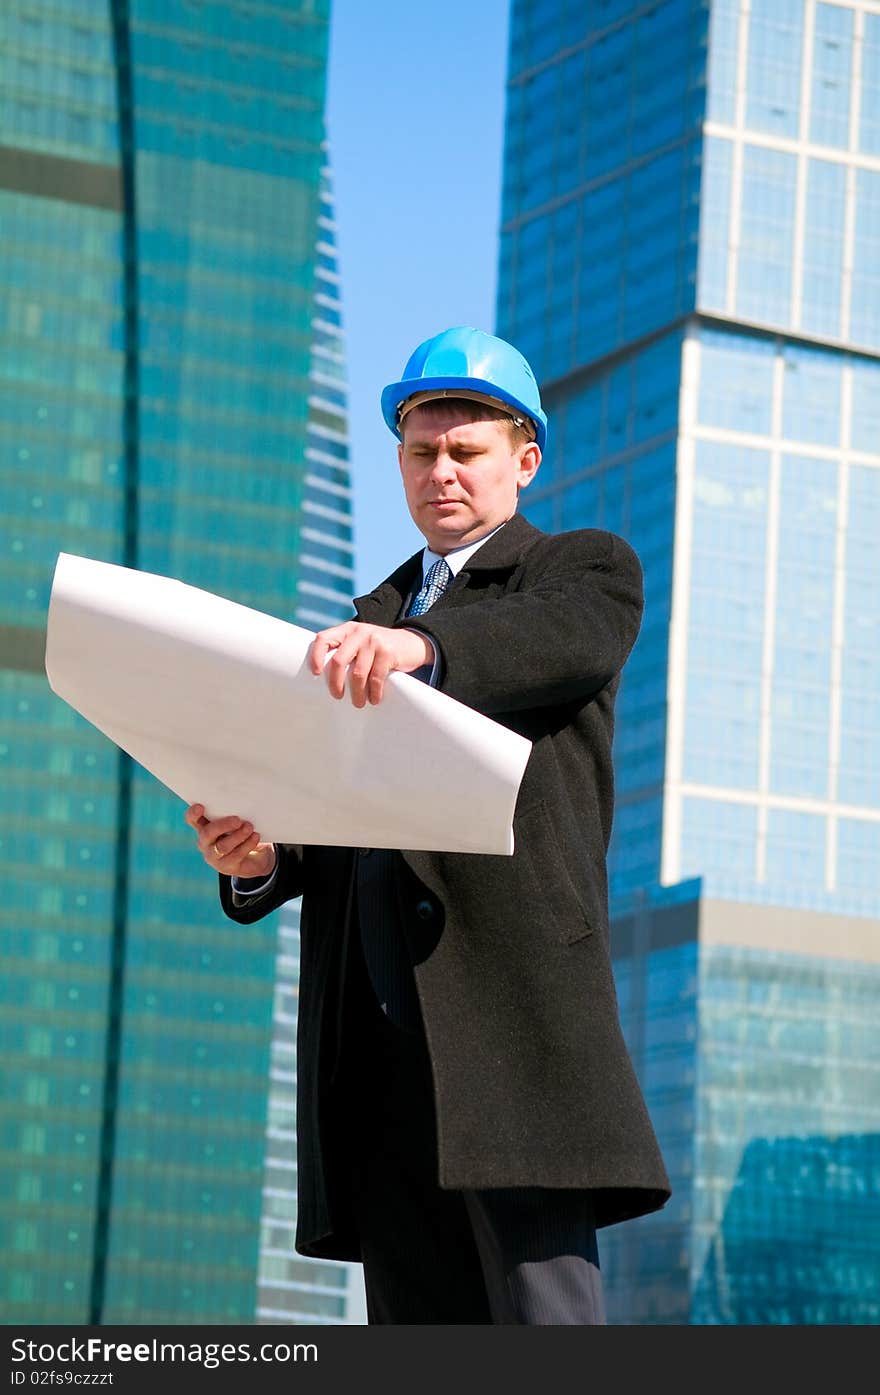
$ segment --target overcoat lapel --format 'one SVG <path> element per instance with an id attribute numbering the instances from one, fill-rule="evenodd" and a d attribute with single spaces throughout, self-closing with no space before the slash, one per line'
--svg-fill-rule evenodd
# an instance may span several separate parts
<path id="1" fill-rule="evenodd" d="M 449 608 L 466 601 L 465 594 L 473 573 L 510 573 L 543 534 L 517 513 L 481 547 L 474 553 L 437 603 L 437 607 Z M 421 579 L 423 551 L 414 554 L 372 592 L 354 599 L 354 605 L 359 621 L 391 627 L 400 615 L 407 598 Z"/>
<path id="2" fill-rule="evenodd" d="M 372 592 L 353 599 L 358 620 L 367 623 L 386 626 L 391 626 L 398 617 L 413 586 L 421 575 L 422 549 L 405 562 Z"/>

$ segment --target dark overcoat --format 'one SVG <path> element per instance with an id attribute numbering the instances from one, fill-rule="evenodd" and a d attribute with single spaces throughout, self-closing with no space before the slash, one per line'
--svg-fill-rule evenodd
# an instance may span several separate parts
<path id="1" fill-rule="evenodd" d="M 512 857 L 408 850 L 398 859 L 397 894 L 423 1015 L 434 1080 L 440 1185 L 445 1188 L 536 1186 L 594 1190 L 598 1224 L 605 1225 L 660 1208 L 670 1196 L 668 1178 L 620 1027 L 610 956 L 606 859 L 613 814 L 612 742 L 615 698 L 622 669 L 638 633 L 643 607 L 641 565 L 627 542 L 612 533 L 590 529 L 548 536 L 516 514 L 471 557 L 442 598 L 423 616 L 398 620 L 408 594 L 420 578 L 421 552 L 355 605 L 360 621 L 420 629 L 433 639 L 444 661 L 441 691 L 527 737 L 533 745 L 517 799 Z M 341 1032 L 339 982 L 351 914 L 356 849 L 282 844 L 278 879 L 262 898 L 233 898 L 229 879 L 220 877 L 222 906 L 234 919 L 247 924 L 302 893 L 298 1055 L 298 1251 L 328 1258 L 360 1258 L 343 1197 L 334 1194 L 326 1145 L 326 1101 Z M 461 790 L 461 818 L 469 818 L 468 791 Z"/>

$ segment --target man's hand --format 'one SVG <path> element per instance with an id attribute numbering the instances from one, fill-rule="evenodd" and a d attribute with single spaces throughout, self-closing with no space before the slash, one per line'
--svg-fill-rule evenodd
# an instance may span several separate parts
<path id="1" fill-rule="evenodd" d="M 185 821 L 198 832 L 197 844 L 207 864 L 224 875 L 248 878 L 262 877 L 268 879 L 277 864 L 274 843 L 261 843 L 259 833 L 253 830 L 252 824 L 236 816 L 227 816 L 212 820 L 207 819 L 202 804 L 193 804 L 186 809 Z"/>
<path id="2" fill-rule="evenodd" d="M 367 702 L 376 706 L 382 699 L 386 677 L 393 671 L 410 673 L 435 659 L 433 644 L 418 632 L 404 629 L 394 629 L 353 621 L 326 629 L 317 634 L 311 648 L 310 665 L 314 675 L 325 674 L 329 691 L 335 699 L 344 697 L 347 675 L 351 701 L 356 708 L 363 708 Z"/>

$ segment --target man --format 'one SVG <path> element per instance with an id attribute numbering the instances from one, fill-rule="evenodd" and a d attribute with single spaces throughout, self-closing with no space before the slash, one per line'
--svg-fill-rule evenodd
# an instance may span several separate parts
<path id="1" fill-rule="evenodd" d="M 596 1324 L 605 1321 L 595 1229 L 660 1208 L 669 1196 L 669 1181 L 620 1030 L 610 959 L 606 862 L 613 807 L 612 743 L 614 699 L 642 617 L 641 569 L 634 553 L 620 537 L 596 530 L 544 535 L 516 513 L 518 498 L 537 473 L 546 437 L 546 418 L 531 368 L 510 344 L 474 329 L 455 327 L 423 343 L 382 398 L 384 418 L 399 440 L 398 459 L 409 510 L 427 545 L 356 606 L 357 619 L 317 634 L 310 667 L 335 700 L 380 703 L 389 672 L 413 673 L 533 742 L 517 803 L 513 857 L 264 844 L 248 822 L 194 805 L 186 812 L 206 861 L 218 869 L 224 911 L 245 925 L 302 894 L 298 1069 L 298 1252 L 363 1261 L 370 1323 Z M 460 818 L 479 819 L 462 789 Z"/>

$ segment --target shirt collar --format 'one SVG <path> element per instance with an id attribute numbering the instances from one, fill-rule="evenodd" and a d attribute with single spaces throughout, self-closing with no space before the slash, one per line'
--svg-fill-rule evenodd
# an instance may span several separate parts
<path id="1" fill-rule="evenodd" d="M 510 520 L 506 521 L 477 540 L 453 550 L 443 555 L 454 577 L 458 575 L 472 555 Z M 432 564 L 440 559 L 441 555 L 434 552 L 427 546 L 423 551 L 422 570 L 422 576 L 425 577 Z"/>

